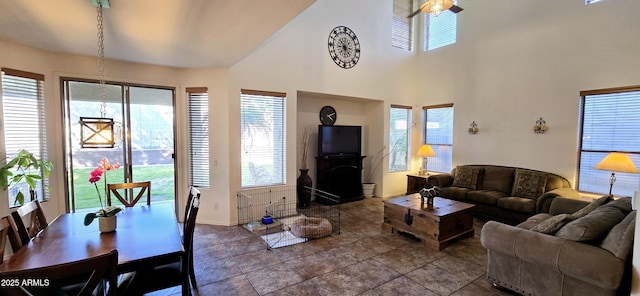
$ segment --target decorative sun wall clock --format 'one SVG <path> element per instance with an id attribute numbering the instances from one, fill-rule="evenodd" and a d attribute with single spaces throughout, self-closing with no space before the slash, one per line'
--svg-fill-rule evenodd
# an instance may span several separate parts
<path id="1" fill-rule="evenodd" d="M 360 59 L 360 44 L 358 38 L 352 30 L 345 26 L 339 26 L 334 28 L 329 35 L 328 42 L 328 47 L 329 53 L 333 61 L 339 66 L 345 69 L 348 69 L 354 67 Z"/>

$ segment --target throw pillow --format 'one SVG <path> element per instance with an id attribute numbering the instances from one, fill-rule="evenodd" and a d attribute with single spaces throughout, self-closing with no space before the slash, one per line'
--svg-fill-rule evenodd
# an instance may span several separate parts
<path id="1" fill-rule="evenodd" d="M 451 187 L 461 187 L 470 189 L 475 190 L 477 186 L 477 182 L 479 171 L 480 169 L 467 166 L 457 166 L 456 169 L 453 183 Z"/>
<path id="2" fill-rule="evenodd" d="M 610 199 L 610 195 L 606 195 L 594 200 L 588 205 L 577 211 L 572 214 L 573 217 L 577 219 L 585 216 L 600 206 L 607 203 Z"/>
<path id="3" fill-rule="evenodd" d="M 612 229 L 612 228 L 626 217 L 619 209 L 612 207 L 601 206 L 585 216 L 568 223 L 556 233 L 556 237 L 581 242 L 586 242 L 595 241 L 603 236 Z"/>
<path id="4" fill-rule="evenodd" d="M 560 214 L 551 217 L 547 219 L 530 229 L 530 230 L 546 234 L 554 234 L 560 229 L 567 223 L 572 221 L 576 218 L 569 214 Z"/>
<path id="5" fill-rule="evenodd" d="M 515 176 L 514 184 L 511 195 L 517 197 L 521 197 L 533 199 L 537 199 L 539 197 L 544 193 L 546 182 L 546 174 L 544 173 L 532 171 L 516 169 Z"/>

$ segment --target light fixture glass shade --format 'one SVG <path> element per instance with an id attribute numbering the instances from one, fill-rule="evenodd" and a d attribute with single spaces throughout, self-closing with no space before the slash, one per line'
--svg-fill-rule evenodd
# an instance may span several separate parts
<path id="1" fill-rule="evenodd" d="M 623 153 L 615 152 L 611 152 L 602 160 L 594 167 L 595 169 L 615 172 L 634 173 L 638 173 L 638 170 L 632 161 L 627 154 Z"/>
<path id="2" fill-rule="evenodd" d="M 420 8 L 422 12 L 428 13 L 434 16 L 438 16 L 441 13 L 449 9 L 454 5 L 454 1 L 452 0 L 429 0 L 421 4 Z"/>
<path id="3" fill-rule="evenodd" d="M 427 144 L 423 144 L 417 154 L 417 156 L 430 157 L 434 157 L 435 155 L 435 153 L 431 146 Z"/>
<path id="4" fill-rule="evenodd" d="M 81 137 L 81 148 L 112 148 L 115 146 L 114 131 L 114 122 L 112 118 L 80 117 Z"/>

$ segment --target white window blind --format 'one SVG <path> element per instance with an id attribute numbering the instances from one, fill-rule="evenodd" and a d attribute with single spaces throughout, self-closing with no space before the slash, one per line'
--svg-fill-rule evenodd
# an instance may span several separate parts
<path id="1" fill-rule="evenodd" d="M 190 185 L 198 187 L 205 188 L 210 188 L 209 155 L 209 104 L 208 89 L 203 86 L 198 88 L 187 88 L 188 98 L 188 112 L 189 120 L 188 124 L 189 134 L 188 138 L 189 168 Z"/>
<path id="2" fill-rule="evenodd" d="M 640 88 L 629 91 L 604 93 L 590 94 L 586 92 L 581 95 L 581 132 L 577 186 L 578 190 L 592 193 L 608 194 L 609 188 L 609 178 L 611 172 L 593 169 L 609 152 L 620 152 L 627 153 L 637 167 L 640 168 L 640 132 L 640 122 L 638 115 L 640 111 Z M 639 189 L 640 175 L 617 172 L 612 195 L 631 196 Z"/>
<path id="3" fill-rule="evenodd" d="M 435 17 L 425 13 L 424 28 L 424 47 L 426 51 L 428 51 L 445 46 L 456 43 L 457 39 L 457 14 L 447 10 Z"/>
<path id="4" fill-rule="evenodd" d="M 413 18 L 407 18 L 414 10 L 413 0 L 393 0 L 392 36 L 392 46 L 410 51 L 413 49 Z"/>
<path id="5" fill-rule="evenodd" d="M 46 148 L 45 112 L 44 97 L 44 75 L 6 68 L 2 68 L 2 86 L 3 130 L 7 162 L 14 158 L 21 149 L 25 149 L 41 159 L 48 159 Z M 9 207 L 17 206 L 14 198 L 20 190 L 25 196 L 25 201 L 29 200 L 28 185 L 24 182 L 13 186 L 9 190 Z M 48 178 L 43 177 L 42 182 L 38 180 L 36 190 L 37 198 L 41 201 L 48 199 L 49 192 L 43 188 L 48 188 Z M 43 176 L 42 172 L 38 174 Z"/>
<path id="6" fill-rule="evenodd" d="M 390 119 L 389 128 L 390 132 L 389 141 L 389 172 L 405 171 L 409 169 L 410 157 L 410 138 L 411 116 L 411 106 L 406 106 L 392 105 L 390 109 Z"/>
<path id="7" fill-rule="evenodd" d="M 425 116 L 424 131 L 425 144 L 430 144 L 435 153 L 435 157 L 429 157 L 427 165 L 427 171 L 443 172 L 447 173 L 451 172 L 452 166 L 453 128 L 454 109 L 452 104 L 440 105 L 423 107 Z"/>
<path id="8" fill-rule="evenodd" d="M 241 184 L 242 188 L 259 186 L 280 185 L 285 184 L 285 157 L 286 153 L 285 144 L 285 100 L 286 94 L 281 93 L 247 90 L 242 89 L 241 94 L 241 165 L 242 169 Z"/>

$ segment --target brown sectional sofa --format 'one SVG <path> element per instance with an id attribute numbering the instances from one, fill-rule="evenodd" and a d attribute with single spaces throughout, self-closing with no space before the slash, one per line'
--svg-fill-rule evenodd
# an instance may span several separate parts
<path id="1" fill-rule="evenodd" d="M 429 176 L 427 182 L 441 188 L 441 197 L 475 204 L 474 214 L 514 225 L 524 221 L 528 218 L 538 213 L 547 212 L 553 199 L 558 196 L 571 197 L 578 197 L 578 192 L 571 188 L 570 182 L 565 178 L 556 174 L 540 171 L 514 167 L 491 165 L 462 165 L 453 169 L 450 174 L 440 174 Z"/>
<path id="2" fill-rule="evenodd" d="M 494 221 L 488 221 L 483 227 L 481 233 L 481 242 L 488 252 L 487 278 L 499 286 L 527 295 L 629 295 L 631 285 L 633 244 L 634 238 L 636 211 L 632 210 L 630 198 L 625 197 L 612 201 L 606 196 L 591 203 L 559 197 L 554 199 L 550 206 L 550 213 L 541 213 L 533 216 L 517 226 L 508 225 Z"/>

